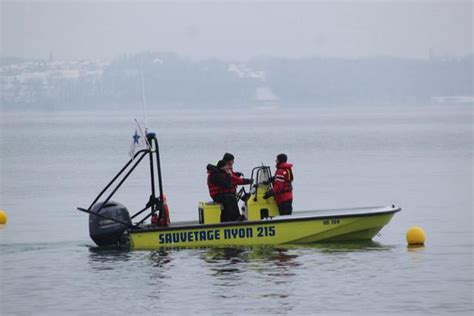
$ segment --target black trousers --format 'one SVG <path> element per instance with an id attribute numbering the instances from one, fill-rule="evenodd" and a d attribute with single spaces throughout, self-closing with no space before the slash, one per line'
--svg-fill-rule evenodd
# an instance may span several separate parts
<path id="1" fill-rule="evenodd" d="M 240 215 L 238 204 L 236 199 L 235 194 L 217 194 L 213 199 L 215 202 L 223 204 L 223 209 L 221 213 L 221 222 L 237 221 L 239 219 Z"/>
<path id="2" fill-rule="evenodd" d="M 278 205 L 279 209 L 280 216 L 281 215 L 291 215 L 293 210 L 292 205 L 293 200 L 290 200 L 283 202 Z"/>

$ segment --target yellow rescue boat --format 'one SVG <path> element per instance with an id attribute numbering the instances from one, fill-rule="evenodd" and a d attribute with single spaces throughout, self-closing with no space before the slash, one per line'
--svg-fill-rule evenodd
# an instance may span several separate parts
<path id="1" fill-rule="evenodd" d="M 279 216 L 269 219 L 254 221 L 249 221 L 213 224 L 201 224 L 197 222 L 184 222 L 173 224 L 168 227 L 154 227 L 134 229 L 129 231 L 130 245 L 135 249 L 156 249 L 162 247 L 195 247 L 273 245 L 292 244 L 306 244 L 320 242 L 333 242 L 371 240 L 391 219 L 401 208 L 389 207 L 366 207 L 360 208 L 314 211 L 301 211 L 291 215 Z"/>
<path id="2" fill-rule="evenodd" d="M 213 202 L 199 202 L 197 211 L 200 220 L 195 221 L 170 223 L 163 191 L 158 141 L 154 133 L 148 133 L 147 137 L 150 147 L 136 153 L 135 157 L 128 162 L 92 202 L 88 209 L 78 207 L 78 210 L 89 213 L 89 229 L 91 237 L 98 246 L 126 245 L 134 249 L 156 249 L 164 247 L 196 247 L 307 244 L 319 242 L 334 242 L 371 240 L 391 219 L 401 209 L 394 206 L 350 208 L 313 211 L 298 211 L 290 215 L 279 215 L 277 204 L 272 197 L 264 200 L 263 196 L 271 187 L 268 181 L 272 172 L 268 166 L 255 167 L 252 171 L 253 183 L 248 194 L 242 189 L 237 196 L 243 205 L 243 220 L 234 222 L 220 222 L 221 205 Z M 151 195 L 144 208 L 131 216 L 124 206 L 116 202 L 110 201 L 112 197 L 146 155 L 150 159 Z M 97 202 L 108 191 L 112 191 L 103 202 Z M 152 224 L 146 223 L 147 218 L 158 217 Z M 158 182 L 159 196 L 155 195 L 155 182 Z"/>

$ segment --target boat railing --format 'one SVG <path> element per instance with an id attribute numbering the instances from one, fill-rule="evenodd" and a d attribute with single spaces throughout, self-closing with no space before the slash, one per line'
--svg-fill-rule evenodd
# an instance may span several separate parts
<path id="1" fill-rule="evenodd" d="M 99 214 L 100 212 L 117 192 L 122 185 L 129 177 L 136 168 L 143 160 L 147 156 L 149 157 L 150 171 L 150 197 L 144 208 L 136 212 L 130 217 L 132 220 L 143 214 L 146 210 L 150 209 L 150 212 L 136 223 L 132 225 L 127 224 L 127 226 L 137 227 L 146 221 L 150 217 L 157 212 L 159 219 L 164 219 L 163 208 L 163 189 L 160 160 L 159 147 L 158 141 L 154 133 L 147 133 L 147 137 L 150 147 L 139 151 L 129 160 L 107 184 L 94 199 L 87 209 L 81 208 L 76 208 L 80 211 L 91 214 L 123 224 L 123 222 L 116 219 Z M 97 210 L 92 211 L 93 206 L 104 196 L 104 194 L 111 189 L 112 190 L 101 204 Z M 159 196 L 156 196 L 155 177 L 158 183 Z"/>

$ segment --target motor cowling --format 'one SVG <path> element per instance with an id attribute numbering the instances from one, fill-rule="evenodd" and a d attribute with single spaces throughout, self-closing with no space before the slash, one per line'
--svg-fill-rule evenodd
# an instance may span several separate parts
<path id="1" fill-rule="evenodd" d="M 118 223 L 112 220 L 101 217 L 91 214 L 89 214 L 89 231 L 91 239 L 99 246 L 106 246 L 119 245 L 124 242 L 123 237 L 124 233 L 128 227 L 124 224 Z M 109 201 L 105 206 L 103 202 L 99 202 L 93 205 L 91 209 L 92 212 L 97 213 L 105 217 L 112 218 L 127 223 L 132 224 L 129 213 L 126 207 L 117 202 Z"/>

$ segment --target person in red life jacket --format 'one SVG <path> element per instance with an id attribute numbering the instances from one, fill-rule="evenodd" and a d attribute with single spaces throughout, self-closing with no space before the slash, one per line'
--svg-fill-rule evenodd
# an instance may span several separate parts
<path id="1" fill-rule="evenodd" d="M 232 182 L 232 175 L 229 168 L 229 164 L 222 160 L 215 166 L 210 164 L 207 166 L 208 174 L 207 182 L 210 195 L 214 202 L 220 203 L 223 205 L 223 209 L 221 213 L 221 222 L 237 221 L 241 218 L 235 193 L 235 188 Z"/>
<path id="2" fill-rule="evenodd" d="M 231 153 L 225 153 L 222 159 L 222 160 L 228 164 L 228 168 L 229 172 L 231 175 L 231 181 L 234 187 L 234 193 L 237 193 L 237 187 L 238 185 L 242 185 L 251 184 L 253 180 L 244 178 L 242 173 L 238 172 L 235 172 L 233 169 L 235 158 Z"/>
<path id="3" fill-rule="evenodd" d="M 274 195 L 275 200 L 279 208 L 280 215 L 292 215 L 293 190 L 292 183 L 294 179 L 292 169 L 293 165 L 287 162 L 287 154 L 278 154 L 276 161 L 276 167 L 277 169 L 274 177 L 272 177 L 273 190 L 268 191 L 264 196 L 264 199 L 267 199 Z"/>

